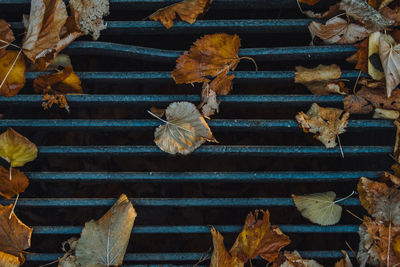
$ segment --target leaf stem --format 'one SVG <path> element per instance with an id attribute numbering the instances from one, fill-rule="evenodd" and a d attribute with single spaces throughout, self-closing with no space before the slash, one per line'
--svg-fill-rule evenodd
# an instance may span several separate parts
<path id="1" fill-rule="evenodd" d="M 256 62 L 253 58 L 249 57 L 240 57 L 239 60 L 246 59 L 252 61 L 255 66 L 255 71 L 258 71 L 258 66 Z"/>
<path id="2" fill-rule="evenodd" d="M 350 197 L 355 194 L 357 194 L 357 192 L 353 190 L 352 193 L 345 197 L 337 200 L 332 203 L 337 203 L 342 201 Z"/>
<path id="3" fill-rule="evenodd" d="M 360 262 L 356 254 L 355 253 L 355 252 L 347 241 L 345 239 L 345 242 L 347 246 L 350 250 L 354 256 L 359 265 L 360 265 Z"/>
<path id="4" fill-rule="evenodd" d="M 15 48 L 23 49 L 21 47 L 8 42 L 1 39 L 0 38 L 0 42 L 7 44 L 5 47 L 10 46 L 17 47 Z"/>
<path id="5" fill-rule="evenodd" d="M 149 110 L 147 110 L 148 113 L 159 120 L 167 124 L 169 123 L 169 122 L 160 118 L 160 117 L 153 113 Z"/>
<path id="6" fill-rule="evenodd" d="M 352 212 L 350 210 L 346 209 L 347 212 L 362 222 L 364 221 L 360 218 L 360 217 L 356 215 Z"/>
<path id="7" fill-rule="evenodd" d="M 337 135 L 338 143 L 339 143 L 339 147 L 341 154 L 342 158 L 344 158 L 344 154 L 341 143 L 339 135 Z"/>
<path id="8" fill-rule="evenodd" d="M 14 210 L 19 198 L 19 194 L 17 194 L 17 196 L 11 211 L 9 216 L 9 220 L 11 220 L 12 215 L 14 211 Z"/>

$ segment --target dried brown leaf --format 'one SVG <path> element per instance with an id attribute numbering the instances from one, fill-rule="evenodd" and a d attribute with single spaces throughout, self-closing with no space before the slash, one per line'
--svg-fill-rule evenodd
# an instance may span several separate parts
<path id="1" fill-rule="evenodd" d="M 297 0 L 301 3 L 307 4 L 312 6 L 319 2 L 321 0 Z"/>
<path id="2" fill-rule="evenodd" d="M 339 14 L 340 10 L 339 6 L 339 2 L 335 4 L 330 6 L 328 10 L 329 11 L 327 11 L 323 13 L 316 13 L 310 10 L 304 12 L 304 14 L 311 18 L 325 19 L 330 18 L 334 16 Z"/>
<path id="3" fill-rule="evenodd" d="M 399 111 L 391 110 L 376 108 L 374 113 L 373 116 L 374 119 L 388 119 L 395 120 L 399 118 L 400 114 L 400 112 Z"/>
<path id="4" fill-rule="evenodd" d="M 352 263 L 347 252 L 343 250 L 342 251 L 343 255 L 344 253 L 344 258 L 337 262 L 336 262 L 334 267 L 353 267 Z"/>
<path id="5" fill-rule="evenodd" d="M 38 76 L 33 82 L 33 86 L 36 93 L 45 94 L 70 94 L 68 93 L 77 94 L 82 94 L 83 92 L 81 85 L 81 82 L 79 78 L 73 70 L 72 66 L 68 66 L 61 70 L 56 73 Z"/>
<path id="6" fill-rule="evenodd" d="M 381 35 L 379 43 L 379 54 L 383 69 L 385 74 L 386 84 L 386 93 L 389 98 L 392 92 L 397 86 L 400 82 L 400 44 L 396 44 L 391 36 L 387 35 Z"/>
<path id="7" fill-rule="evenodd" d="M 360 70 L 366 73 L 368 73 L 368 51 L 369 39 L 367 38 L 361 42 L 357 44 L 354 45 L 358 50 L 355 54 L 348 58 L 346 60 L 351 63 L 356 63 L 356 64 L 355 68 Z"/>
<path id="8" fill-rule="evenodd" d="M 7 46 L 15 40 L 15 38 L 9 24 L 4 20 L 0 19 L 0 57 L 2 56 Z"/>
<path id="9" fill-rule="evenodd" d="M 202 111 L 201 112 L 203 116 L 208 117 L 214 114 L 219 112 L 219 107 L 220 101 L 215 97 L 217 96 L 215 91 L 210 89 L 210 85 L 209 84 L 205 82 L 203 86 L 201 94 L 202 98 L 202 102 L 199 104 L 198 109 Z"/>
<path id="10" fill-rule="evenodd" d="M 4 253 L 0 251 L 0 266 L 9 267 L 18 267 L 20 266 L 20 262 L 18 258 L 10 254 Z"/>
<path id="11" fill-rule="evenodd" d="M 291 252 L 285 251 L 283 254 L 284 262 L 280 264 L 275 265 L 275 262 L 273 266 L 273 267 L 277 266 L 282 267 L 324 267 L 317 262 L 315 260 L 303 259 L 300 254 L 296 251 Z"/>
<path id="12" fill-rule="evenodd" d="M 9 199 L 15 196 L 20 193 L 24 192 L 28 185 L 29 185 L 29 181 L 27 177 L 26 177 L 24 173 L 14 168 L 11 169 L 11 173 L 12 177 L 11 181 L 10 178 L 9 170 L 6 170 L 4 167 L 0 166 L 0 195 L 1 195 L 6 198 Z"/>
<path id="13" fill-rule="evenodd" d="M 19 92 L 24 86 L 26 81 L 25 76 L 26 67 L 24 58 L 18 51 L 12 50 L 5 51 L 0 58 L 0 95 L 5 96 L 13 96 L 19 93 Z"/>
<path id="14" fill-rule="evenodd" d="M 211 229 L 211 233 L 213 241 L 213 251 L 211 259 L 210 267 L 242 267 L 244 266 L 244 262 L 243 262 L 239 259 L 230 255 L 226 249 L 224 243 L 224 239 L 222 235 L 213 227 Z"/>

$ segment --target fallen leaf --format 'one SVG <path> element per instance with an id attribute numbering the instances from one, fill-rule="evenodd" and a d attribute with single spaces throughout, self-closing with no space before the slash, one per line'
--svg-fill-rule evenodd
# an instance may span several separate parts
<path id="1" fill-rule="evenodd" d="M 192 47 L 177 59 L 177 64 L 172 73 L 172 77 L 177 84 L 185 83 L 204 82 L 209 82 L 208 76 L 214 77 L 225 71 L 231 71 L 235 69 L 240 60 L 238 53 L 240 45 L 240 38 L 236 35 L 231 35 L 223 33 L 206 35 L 194 43 Z"/>
<path id="2" fill-rule="evenodd" d="M 312 40 L 314 41 L 316 36 L 317 37 L 324 42 L 322 43 L 329 44 L 352 44 L 361 40 L 368 37 L 369 33 L 367 29 L 360 25 L 354 23 L 350 23 L 350 21 L 343 19 L 339 17 L 333 17 L 324 24 L 315 21 L 311 22 L 308 28 L 311 34 Z"/>
<path id="3" fill-rule="evenodd" d="M 13 50 L 9 50 L 4 52 L 0 59 L 0 95 L 7 96 L 9 97 L 18 94 L 20 90 L 24 87 L 26 81 L 25 76 L 25 72 L 26 68 L 24 59 L 22 55 L 17 51 Z"/>
<path id="4" fill-rule="evenodd" d="M 377 10 L 379 10 L 385 7 L 389 4 L 395 0 L 368 0 L 368 4 L 372 7 Z"/>
<path id="5" fill-rule="evenodd" d="M 366 73 L 368 73 L 368 52 L 369 38 L 366 38 L 361 42 L 354 45 L 358 50 L 355 54 L 348 58 L 346 60 L 351 63 L 356 63 L 356 64 L 355 68 L 360 70 Z"/>
<path id="6" fill-rule="evenodd" d="M 58 54 L 54 59 L 48 66 L 46 69 L 46 71 L 58 71 L 68 66 L 72 66 L 71 60 L 69 56 L 65 54 Z M 30 72 L 36 72 L 40 71 L 37 67 L 37 66 L 33 64 L 29 64 L 27 67 L 27 71 Z"/>
<path id="7" fill-rule="evenodd" d="M 78 243 L 78 239 L 74 237 L 73 237 L 62 243 L 62 249 L 65 253 L 63 257 L 59 260 L 58 267 L 81 267 L 81 266 L 76 260 L 76 256 L 73 255 L 73 253 L 76 249 Z"/>
<path id="8" fill-rule="evenodd" d="M 385 90 L 371 88 L 361 87 L 363 88 L 354 95 L 350 95 L 343 98 L 344 109 L 348 112 L 354 114 L 354 113 L 363 114 L 371 113 L 374 107 L 379 108 L 392 110 L 396 110 L 400 111 L 400 90 L 394 90 L 390 98 L 387 98 Z"/>
<path id="9" fill-rule="evenodd" d="M 15 38 L 9 24 L 4 20 L 0 19 L 0 57 L 2 56 L 7 46 L 15 40 Z"/>
<path id="10" fill-rule="evenodd" d="M 4 253 L 0 251 L 0 266 L 9 267 L 18 267 L 20 266 L 20 262 L 18 258 L 12 255 L 5 253 Z"/>
<path id="11" fill-rule="evenodd" d="M 400 112 L 399 111 L 391 110 L 376 108 L 374 113 L 373 116 L 374 119 L 388 119 L 395 120 L 399 118 L 400 114 Z"/>
<path id="12" fill-rule="evenodd" d="M 167 119 L 166 124 L 159 126 L 155 131 L 155 137 L 154 141 L 159 148 L 167 153 L 174 154 L 179 153 L 185 155 L 192 152 L 206 141 L 217 142 L 203 117 L 192 103 L 186 102 L 174 102 L 169 105 L 166 110 L 166 117 Z"/>
<path id="13" fill-rule="evenodd" d="M 374 181 L 364 177 L 361 177 L 357 186 L 358 191 L 361 204 L 367 210 L 369 214 L 377 220 L 380 220 L 394 223 L 395 225 L 399 225 L 400 221 L 400 190 L 393 187 L 389 187 L 386 183 Z"/>
<path id="14" fill-rule="evenodd" d="M 210 87 L 209 83 L 204 82 L 201 94 L 202 98 L 202 102 L 199 104 L 198 109 L 202 111 L 201 112 L 203 116 L 208 117 L 214 114 L 219 112 L 219 106 L 220 102 L 221 101 L 217 100 L 215 91 L 211 90 Z"/>
<path id="15" fill-rule="evenodd" d="M 335 204 L 334 200 L 336 196 L 335 192 L 330 191 L 323 193 L 318 193 L 300 196 L 292 194 L 293 201 L 296 207 L 304 217 L 310 220 L 311 222 L 322 225 L 331 225 L 335 224 L 340 220 L 341 216 L 342 210 L 341 206 Z"/>
<path id="16" fill-rule="evenodd" d="M 319 2 L 321 0 L 297 0 L 301 3 L 307 4 L 312 6 Z"/>
<path id="17" fill-rule="evenodd" d="M 396 162 L 400 163 L 400 122 L 399 120 L 395 120 L 394 123 L 396 127 L 396 135 L 394 149 L 393 155 Z"/>
<path id="18" fill-rule="evenodd" d="M 46 110 L 52 107 L 54 103 L 56 105 L 58 105 L 61 109 L 65 108 L 69 113 L 69 106 L 67 101 L 65 95 L 58 95 L 60 94 L 55 95 L 45 94 L 43 97 L 42 102 L 43 100 L 42 105 L 43 109 Z"/>
<path id="19" fill-rule="evenodd" d="M 295 79 L 295 83 L 299 83 L 304 85 L 314 94 L 323 95 L 327 95 L 331 93 L 346 94 L 348 89 L 344 87 L 344 84 L 337 80 L 341 77 L 341 71 L 339 66 L 335 64 L 326 66 L 324 65 L 319 65 L 315 68 L 307 68 L 300 66 L 296 66 Z"/>
<path id="20" fill-rule="evenodd" d="M 387 35 L 381 35 L 380 37 L 379 50 L 379 54 L 383 69 L 385 74 L 386 84 L 386 92 L 388 97 L 390 97 L 392 92 L 397 86 L 400 82 L 400 44 L 396 44 L 391 36 Z"/>
<path id="21" fill-rule="evenodd" d="M 100 31 L 107 28 L 107 24 L 104 23 L 103 18 L 109 14 L 109 0 L 70 0 L 69 4 L 73 13 L 74 13 L 79 29 L 86 34 L 91 34 L 94 40 L 97 40 L 100 36 Z"/>
<path id="22" fill-rule="evenodd" d="M 195 22 L 198 16 L 206 11 L 213 0 L 186 0 L 171 5 L 164 8 L 158 10 L 154 13 L 149 16 L 149 18 L 155 21 L 159 21 L 168 29 L 173 26 L 173 21 L 178 14 L 182 21 L 183 20 L 191 24 Z"/>
<path id="23" fill-rule="evenodd" d="M 345 112 L 343 115 L 343 110 L 335 108 L 326 108 L 318 106 L 316 103 L 313 103 L 307 114 L 300 112 L 296 116 L 297 121 L 304 132 L 310 132 L 315 134 L 314 137 L 320 141 L 328 148 L 332 148 L 337 145 L 336 140 L 337 136 L 345 132 L 345 130 L 347 124 L 347 120 L 349 117 L 349 113 Z"/>
<path id="24" fill-rule="evenodd" d="M 108 212 L 101 218 L 97 221 L 92 220 L 86 223 L 76 248 L 76 259 L 78 263 L 84 266 L 94 266 L 99 267 L 118 266 L 122 264 L 134 222 L 137 214 L 127 196 L 123 194 Z"/>
<path id="25" fill-rule="evenodd" d="M 379 10 L 379 11 L 382 15 L 383 16 L 389 20 L 395 21 L 394 22 L 393 26 L 399 26 L 400 18 L 400 13 L 399 15 L 400 7 L 397 6 L 393 9 L 389 8 L 390 7 L 385 7 Z"/>
<path id="26" fill-rule="evenodd" d="M 390 26 L 395 22 L 390 20 L 389 20 L 384 17 L 377 11 L 366 2 L 363 0 L 342 0 L 340 3 L 340 9 L 346 12 L 347 15 L 350 16 L 364 24 L 369 31 L 374 32 L 382 30 L 386 27 Z"/>
<path id="27" fill-rule="evenodd" d="M 243 262 L 239 259 L 235 257 L 232 257 L 227 251 L 224 244 L 224 239 L 222 235 L 213 227 L 211 229 L 211 233 L 213 241 L 213 254 L 212 252 L 210 267 L 242 267 L 244 266 L 244 262 Z"/>
<path id="28" fill-rule="evenodd" d="M 33 86 L 36 93 L 47 94 L 67 94 L 71 93 L 76 94 L 82 94 L 83 92 L 81 85 L 81 82 L 79 78 L 73 70 L 72 66 L 68 66 L 61 70 L 56 73 L 38 76 L 33 82 Z"/>
<path id="29" fill-rule="evenodd" d="M 342 251 L 343 255 L 344 253 L 344 258 L 337 262 L 336 262 L 334 267 L 353 267 L 352 263 L 347 252 L 343 250 Z"/>
<path id="30" fill-rule="evenodd" d="M 381 33 L 379 32 L 374 32 L 376 33 L 372 33 L 369 37 L 368 54 L 368 73 L 372 78 L 376 80 L 380 80 L 384 78 L 383 68 L 382 67 L 379 56 L 379 49 L 380 37 Z"/>
<path id="31" fill-rule="evenodd" d="M 232 88 L 232 80 L 236 77 L 233 75 L 228 75 L 229 70 L 227 68 L 226 70 L 217 75 L 216 78 L 211 81 L 210 86 L 210 90 L 214 91 L 217 95 L 225 95 L 229 94 Z"/>
<path id="32" fill-rule="evenodd" d="M 9 129 L 0 135 L 0 156 L 8 162 L 10 163 L 11 167 L 20 167 L 24 165 L 24 164 L 33 160 L 37 157 L 38 150 L 35 144 L 30 141 L 25 137 L 18 133 L 11 128 L 7 128 Z"/>
<path id="33" fill-rule="evenodd" d="M 4 168 L 5 167 L 0 166 L 0 195 L 8 199 L 12 198 L 18 194 L 24 192 L 28 185 L 29 185 L 29 181 L 28 179 L 23 172 L 13 168 L 11 170 L 12 179 L 10 181 L 10 176 L 9 171 Z"/>
<path id="34" fill-rule="evenodd" d="M 57 51 L 57 46 L 60 41 L 60 32 L 66 21 L 68 16 L 65 4 L 62 0 L 56 0 L 52 1 L 46 0 L 32 0 L 30 15 L 24 17 L 24 23 L 26 31 L 22 49 L 25 55 L 31 62 L 35 63 L 40 70 L 44 70 L 51 62 L 59 51 Z"/>
<path id="35" fill-rule="evenodd" d="M 285 251 L 283 254 L 283 258 L 284 262 L 280 264 L 273 265 L 272 267 L 278 266 L 281 267 L 323 267 L 323 265 L 321 265 L 317 262 L 314 260 L 303 259 L 296 249 L 295 251 L 291 252 Z"/>
<path id="36" fill-rule="evenodd" d="M 30 246 L 31 237 L 33 229 L 27 226 L 23 223 L 16 217 L 15 213 L 12 213 L 10 220 L 9 217 L 12 211 L 13 205 L 5 206 L 0 205 L 0 251 L 4 253 L 10 254 L 16 257 L 18 257 L 20 264 L 23 264 L 25 260 L 23 254 L 22 255 L 23 250 L 28 249 Z"/>
<path id="37" fill-rule="evenodd" d="M 339 14 L 340 10 L 339 6 L 339 2 L 335 4 L 330 6 L 328 10 L 329 11 L 327 11 L 323 13 L 316 13 L 310 10 L 302 12 L 304 14 L 311 18 L 325 19 L 330 18 L 334 16 Z"/>
<path id="38" fill-rule="evenodd" d="M 241 232 L 238 236 L 234 244 L 230 250 L 230 254 L 235 258 L 239 258 L 242 262 L 246 262 L 250 259 L 260 256 L 264 259 L 271 263 L 278 257 L 280 250 L 291 242 L 288 236 L 282 233 L 280 229 L 276 226 L 271 226 L 269 219 L 269 211 L 257 210 L 253 213 L 249 213 L 247 217 L 243 228 Z M 258 216 L 262 216 L 262 219 Z"/>

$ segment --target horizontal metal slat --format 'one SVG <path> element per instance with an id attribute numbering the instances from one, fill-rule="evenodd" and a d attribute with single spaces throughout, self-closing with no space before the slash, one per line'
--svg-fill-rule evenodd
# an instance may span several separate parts
<path id="1" fill-rule="evenodd" d="M 182 101 L 197 102 L 201 101 L 201 96 L 197 95 L 66 95 L 69 105 L 77 104 L 92 105 L 124 105 L 141 104 L 154 105 L 154 103 L 169 103 L 177 101 Z M 293 105 L 310 104 L 314 102 L 322 104 L 327 104 L 340 103 L 345 96 L 341 95 L 224 95 L 217 98 L 224 103 L 237 103 L 266 104 L 270 105 L 275 104 L 289 104 Z M 0 104 L 19 105 L 36 105 L 40 107 L 43 97 L 42 95 L 24 95 L 21 94 L 11 97 L 0 96 Z"/>
<path id="2" fill-rule="evenodd" d="M 101 119 L 95 120 L 73 119 L 69 120 L 31 119 L 12 120 L 5 119 L 0 121 L 0 127 L 38 128 L 54 131 L 55 130 L 62 130 L 66 128 L 73 130 L 79 129 L 99 131 L 130 130 L 137 128 L 141 129 L 146 128 L 152 128 L 157 127 L 163 123 L 157 120 L 99 120 Z M 246 129 L 247 131 L 262 130 L 266 131 L 277 130 L 295 130 L 300 131 L 298 123 L 294 120 L 246 120 L 242 119 L 220 120 L 216 119 L 208 122 L 208 125 L 214 129 L 216 128 L 231 129 Z M 377 129 L 395 129 L 395 124 L 390 120 L 349 120 L 347 127 L 349 131 L 354 130 Z"/>
<path id="3" fill-rule="evenodd" d="M 130 198 L 134 206 L 153 206 L 162 207 L 166 206 L 177 207 L 243 207 L 266 206 L 294 206 L 292 198 Z M 18 200 L 18 206 L 31 207 L 77 207 L 110 206 L 115 203 L 115 199 L 107 198 L 23 198 Z M 358 198 L 349 198 L 341 202 L 341 205 L 348 206 L 359 206 L 360 202 Z M 0 200 L 0 204 L 13 204 L 15 200 Z"/>
<path id="4" fill-rule="evenodd" d="M 87 182 L 91 181 L 114 182 L 195 182 L 283 182 L 326 182 L 333 181 L 342 182 L 354 180 L 358 180 L 362 176 L 370 178 L 378 178 L 383 171 L 348 171 L 336 172 L 332 171 L 320 172 L 296 172 L 291 172 L 178 172 L 180 173 L 172 172 L 25 172 L 31 181 L 47 181 L 45 182 L 61 181 L 76 182 L 74 181 Z"/>
<path id="5" fill-rule="evenodd" d="M 289 157 L 308 156 L 334 156 L 339 157 L 341 154 L 339 147 L 330 149 L 320 146 L 235 146 L 230 146 L 216 145 L 214 146 L 203 146 L 193 152 L 194 155 L 214 155 L 231 156 L 235 155 L 248 156 L 285 156 Z M 41 146 L 38 153 L 42 156 L 56 155 L 61 156 L 91 156 L 114 155 L 124 156 L 131 155 L 139 155 L 143 156 L 150 155 L 157 155 L 170 156 L 155 146 Z M 367 156 L 371 156 L 377 154 L 387 154 L 392 153 L 393 148 L 389 146 L 343 146 L 343 152 L 345 156 Z"/>
<path id="6" fill-rule="evenodd" d="M 292 47 L 262 48 L 249 48 L 239 49 L 239 57 L 252 57 L 257 60 L 273 61 L 296 60 L 314 60 L 346 58 L 357 51 L 357 47 L 346 45 L 332 45 L 328 46 L 314 46 Z M 161 62 L 175 62 L 178 57 L 183 54 L 183 51 L 170 50 L 166 50 L 128 45 L 114 43 L 85 41 L 78 41 L 70 44 L 64 51 L 70 55 L 77 55 L 88 54 L 104 56 L 104 55 L 120 57 L 125 57 Z"/>

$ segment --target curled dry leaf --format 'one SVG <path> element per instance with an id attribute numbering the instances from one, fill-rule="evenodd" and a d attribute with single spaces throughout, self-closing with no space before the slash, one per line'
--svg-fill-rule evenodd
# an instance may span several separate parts
<path id="1" fill-rule="evenodd" d="M 17 51 L 13 50 L 9 50 L 4 52 L 0 59 L 0 95 L 7 96 L 13 96 L 19 93 L 19 92 L 24 86 L 26 81 L 25 77 L 25 73 L 26 67 L 24 57 Z"/>
<path id="2" fill-rule="evenodd" d="M 336 262 L 334 267 L 353 267 L 352 263 L 348 254 L 346 251 L 342 250 L 343 255 L 344 253 L 344 258 L 337 262 Z"/>
<path id="3" fill-rule="evenodd" d="M 169 105 L 165 111 L 167 120 L 164 125 L 159 126 L 155 131 L 155 137 L 154 141 L 159 148 L 167 153 L 174 154 L 178 153 L 186 155 L 192 152 L 206 141 L 217 142 L 203 117 L 197 109 L 196 106 L 188 102 L 174 102 Z"/>
<path id="4" fill-rule="evenodd" d="M 249 213 L 247 217 L 243 228 L 241 232 L 230 250 L 230 254 L 234 257 L 239 258 L 242 262 L 246 262 L 250 259 L 260 256 L 264 259 L 271 263 L 278 257 L 280 250 L 291 242 L 288 236 L 287 236 L 276 226 L 271 226 L 269 219 L 269 211 L 257 210 L 253 213 Z M 258 216 L 262 216 L 262 219 Z"/>
<path id="5" fill-rule="evenodd" d="M 106 214 L 97 221 L 92 220 L 86 223 L 76 248 L 76 261 L 83 266 L 98 266 L 96 267 L 121 266 L 126 250 L 134 222 L 137 214 L 127 196 L 123 194 Z"/>
<path id="6" fill-rule="evenodd" d="M 366 73 L 368 73 L 368 52 L 369 38 L 367 38 L 361 42 L 354 45 L 358 50 L 355 54 L 345 60 L 349 61 L 348 62 L 356 64 L 355 68 L 360 70 Z"/>
<path id="7" fill-rule="evenodd" d="M 293 200 L 297 209 L 301 212 L 302 216 L 310 220 L 311 222 L 322 225 L 331 225 L 335 224 L 340 220 L 341 216 L 342 210 L 341 206 L 335 204 L 334 200 L 336 196 L 335 192 L 329 191 L 330 192 L 312 194 L 300 196 L 292 195 Z"/>
<path id="8" fill-rule="evenodd" d="M 273 266 L 271 267 L 277 267 L 275 266 L 282 267 L 324 267 L 314 260 L 303 259 L 300 254 L 296 251 L 291 252 L 285 251 L 282 256 L 281 263 L 274 262 Z"/>
<path id="9" fill-rule="evenodd" d="M 345 11 L 348 16 L 350 16 L 364 24 L 369 31 L 373 32 L 382 30 L 386 27 L 391 26 L 395 21 L 388 20 L 366 2 L 363 0 L 342 0 L 340 3 L 340 9 Z"/>
<path id="10" fill-rule="evenodd" d="M 0 251 L 0 266 L 9 267 L 18 267 L 20 266 L 20 262 L 18 258 L 12 255 L 5 253 L 4 253 Z"/>
<path id="11" fill-rule="evenodd" d="M 388 119 L 395 120 L 399 118 L 400 114 L 400 112 L 399 111 L 391 110 L 376 108 L 374 114 L 373 113 L 373 118 L 378 119 Z"/>
<path id="12" fill-rule="evenodd" d="M 208 117 L 214 114 L 219 112 L 219 106 L 220 102 L 216 97 L 216 93 L 215 91 L 210 89 L 210 85 L 209 84 L 205 82 L 203 85 L 202 91 L 201 93 L 202 97 L 202 101 L 199 105 L 198 107 L 203 115 L 203 116 Z"/>
<path id="13" fill-rule="evenodd" d="M 28 179 L 23 172 L 13 168 L 11 170 L 12 179 L 10 181 L 10 178 L 9 171 L 4 168 L 5 167 L 0 166 L 0 195 L 1 195 L 6 198 L 9 199 L 15 196 L 20 193 L 24 192 L 28 185 L 29 185 L 29 181 Z"/>
<path id="14" fill-rule="evenodd" d="M 173 26 L 173 21 L 178 14 L 182 21 L 183 20 L 191 24 L 195 22 L 198 16 L 206 11 L 213 0 L 186 0 L 166 7 L 158 10 L 149 16 L 149 18 L 155 21 L 159 21 L 168 29 Z"/>
<path id="15" fill-rule="evenodd" d="M 81 85 L 81 82 L 79 78 L 73 70 L 72 66 L 67 66 L 62 70 L 57 72 L 57 73 L 38 76 L 33 82 L 33 86 L 36 93 L 47 94 L 67 94 L 71 93 L 76 94 L 82 94 L 83 92 Z"/>
<path id="16" fill-rule="evenodd" d="M 65 108 L 69 113 L 69 106 L 67 101 L 65 95 L 55 95 L 45 94 L 43 97 L 42 102 L 43 100 L 42 105 L 43 109 L 46 110 L 52 107 L 54 105 L 52 104 L 58 105 L 61 109 Z"/>
<path id="17" fill-rule="evenodd" d="M 23 264 L 25 260 L 22 252 L 30 247 L 31 237 L 33 229 L 28 227 L 18 219 L 14 213 L 12 213 L 13 205 L 5 206 L 0 205 L 0 251 L 14 256 L 18 258 L 20 264 Z M 11 216 L 11 220 L 9 217 L 11 213 Z"/>
<path id="18" fill-rule="evenodd" d="M 326 66 L 324 65 L 319 65 L 315 68 L 307 68 L 300 66 L 296 66 L 295 79 L 295 83 L 299 83 L 304 85 L 314 94 L 322 95 L 326 95 L 331 93 L 346 94 L 348 90 L 343 83 L 338 81 L 341 75 L 341 71 L 339 66 L 335 64 Z"/>
<path id="19" fill-rule="evenodd" d="M 339 17 L 333 17 L 324 24 L 315 21 L 311 22 L 308 28 L 311 34 L 313 42 L 316 36 L 326 44 L 352 44 L 361 40 L 368 37 L 369 33 L 367 29 L 360 25 L 353 23 L 351 23 L 347 20 L 343 19 Z"/>
<path id="20" fill-rule="evenodd" d="M 400 44 L 396 44 L 392 37 L 388 35 L 381 34 L 379 41 L 379 54 L 383 69 L 385 74 L 386 84 L 386 93 L 389 98 L 392 92 L 397 86 L 400 82 Z"/>
<path id="21" fill-rule="evenodd" d="M 208 76 L 214 77 L 226 71 L 234 70 L 239 62 L 238 52 L 240 45 L 240 38 L 236 35 L 231 35 L 223 33 L 206 35 L 194 43 L 192 47 L 177 59 L 177 64 L 172 73 L 173 78 L 177 84 L 185 83 L 204 82 L 209 82 Z"/>
<path id="22" fill-rule="evenodd" d="M 37 157 L 38 150 L 35 144 L 30 141 L 25 137 L 15 131 L 11 128 L 0 135 L 0 156 L 8 162 L 10 163 L 11 167 L 20 167 L 24 165 L 24 164 L 33 160 Z"/>
<path id="23" fill-rule="evenodd" d="M 379 56 L 379 46 L 381 33 L 379 32 L 374 32 L 376 33 L 372 33 L 369 37 L 368 52 L 368 73 L 373 79 L 378 80 L 378 81 L 383 79 L 384 77 L 383 69 Z"/>
<path id="24" fill-rule="evenodd" d="M 73 255 L 73 251 L 75 251 L 78 243 L 78 239 L 74 237 L 73 237 L 62 243 L 62 249 L 65 253 L 63 257 L 60 259 L 59 260 L 58 267 L 81 267 L 81 266 L 76 260 L 76 256 Z M 68 244 L 68 249 L 66 248 L 67 246 Z"/>
<path id="25" fill-rule="evenodd" d="M 320 141 L 328 148 L 332 148 L 337 145 L 336 141 L 336 137 L 340 134 L 345 133 L 345 128 L 347 124 L 347 120 L 349 117 L 349 113 L 342 111 L 344 110 L 333 108 L 324 108 L 319 106 L 315 103 L 313 103 L 310 109 L 307 113 L 299 112 L 296 118 L 300 126 L 304 132 L 310 132 L 315 134 L 314 137 Z"/>
<path id="26" fill-rule="evenodd" d="M 244 262 L 242 262 L 239 258 L 231 256 L 226 249 L 224 243 L 224 239 L 222 235 L 213 227 L 211 228 L 211 232 L 213 243 L 213 254 L 212 252 L 210 267 L 242 267 L 244 266 Z"/>
<path id="27" fill-rule="evenodd" d="M 104 23 L 103 18 L 109 14 L 109 0 L 70 0 L 69 4 L 71 8 L 74 18 L 80 30 L 86 34 L 91 34 L 94 40 L 98 39 L 100 35 L 100 31 L 106 29 L 107 25 Z"/>
<path id="28" fill-rule="evenodd" d="M 7 46 L 15 40 L 15 38 L 9 24 L 4 20 L 0 19 L 0 57 L 3 54 Z"/>

